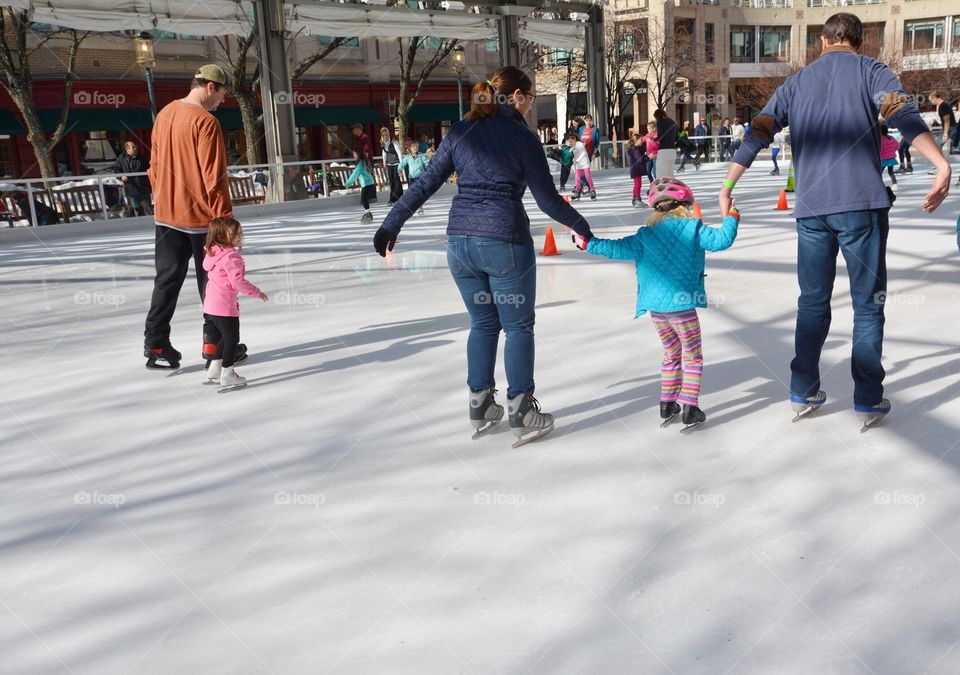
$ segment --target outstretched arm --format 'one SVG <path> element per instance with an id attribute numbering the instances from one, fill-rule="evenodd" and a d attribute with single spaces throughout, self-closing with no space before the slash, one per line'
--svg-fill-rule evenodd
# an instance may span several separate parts
<path id="1" fill-rule="evenodd" d="M 616 260 L 633 260 L 638 261 L 642 258 L 643 250 L 642 243 L 639 236 L 635 235 L 619 239 L 604 239 L 594 238 L 590 239 L 586 251 L 592 254 L 597 255 Z"/>

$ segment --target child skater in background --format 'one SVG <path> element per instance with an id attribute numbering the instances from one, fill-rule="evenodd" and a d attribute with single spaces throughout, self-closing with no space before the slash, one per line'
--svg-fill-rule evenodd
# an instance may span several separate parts
<path id="1" fill-rule="evenodd" d="M 409 154 L 405 156 L 397 169 L 401 174 L 406 168 L 409 179 L 408 190 L 415 182 L 425 171 L 434 153 L 430 149 L 424 154 L 420 154 L 419 149 L 419 144 L 415 141 L 409 142 Z M 421 207 L 417 213 L 423 215 L 423 208 Z"/>
<path id="2" fill-rule="evenodd" d="M 245 263 L 239 252 L 243 237 L 241 224 L 232 217 L 215 218 L 208 227 L 203 266 L 208 275 L 202 310 L 213 319 L 222 334 L 217 346 L 216 355 L 205 372 L 206 384 L 219 384 L 219 393 L 246 387 L 246 379 L 240 376 L 234 369 L 237 346 L 239 342 L 239 313 L 238 292 L 267 301 L 269 296 L 245 279 Z"/>
<path id="3" fill-rule="evenodd" d="M 890 135 L 887 125 L 881 124 L 881 144 L 880 149 L 881 169 L 886 168 L 892 182 L 891 188 L 894 192 L 897 191 L 897 180 L 893 169 L 898 165 L 897 156 L 900 144 L 895 138 Z"/>
<path id="4" fill-rule="evenodd" d="M 575 182 L 574 191 L 571 197 L 574 200 L 578 200 L 582 192 L 589 188 L 591 200 L 596 200 L 596 193 L 591 173 L 590 164 L 590 156 L 583 142 L 575 139 L 573 147 L 573 159 L 575 171 Z M 586 182 L 581 190 L 582 180 Z"/>
<path id="5" fill-rule="evenodd" d="M 560 145 L 561 157 L 560 162 L 561 166 L 560 177 L 560 192 L 566 191 L 566 186 L 574 160 L 573 148 L 576 142 L 576 135 L 571 133 L 564 136 L 564 142 Z"/>
<path id="6" fill-rule="evenodd" d="M 373 218 L 370 208 L 370 202 L 376 198 L 376 185 L 372 173 L 372 168 L 366 150 L 362 147 L 352 152 L 357 163 L 355 168 L 345 183 L 345 187 L 350 187 L 359 179 L 361 187 L 360 199 L 364 212 L 361 218 L 361 224 L 367 224 L 372 222 Z"/>
<path id="7" fill-rule="evenodd" d="M 785 138 L 782 132 L 777 132 L 774 137 L 771 147 L 771 157 L 774 169 L 770 173 L 770 175 L 779 175 L 780 173 L 779 167 L 777 159 L 783 149 L 785 142 Z"/>
<path id="8" fill-rule="evenodd" d="M 644 226 L 631 236 L 615 240 L 591 238 L 587 241 L 575 233 L 573 239 L 579 249 L 612 259 L 635 261 L 638 286 L 636 318 L 649 311 L 662 343 L 664 354 L 661 369 L 660 415 L 666 427 L 681 411 L 685 430 L 705 422 L 707 415 L 698 407 L 703 363 L 700 326 L 696 307 L 707 307 L 704 283 L 705 250 L 718 251 L 731 247 L 736 237 L 740 214 L 736 207 L 732 209 L 719 228 L 706 227 L 700 219 L 692 217 L 688 209 L 695 202 L 691 190 L 678 179 L 665 177 L 654 180 L 648 191 L 648 205 L 655 210 Z"/>
<path id="9" fill-rule="evenodd" d="M 632 206 L 646 206 L 642 197 L 642 180 L 643 176 L 646 172 L 646 161 L 645 144 L 638 135 L 634 134 L 628 142 L 629 146 L 627 152 L 630 170 L 630 176 L 633 181 L 633 195 Z"/>

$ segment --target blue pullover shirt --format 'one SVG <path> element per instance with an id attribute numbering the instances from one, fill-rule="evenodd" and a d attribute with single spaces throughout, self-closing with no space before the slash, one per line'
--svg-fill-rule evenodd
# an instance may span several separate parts
<path id="1" fill-rule="evenodd" d="M 795 175 L 796 204 L 794 214 L 797 219 L 845 212 L 889 208 L 891 203 L 881 176 L 879 115 L 883 115 L 888 126 L 898 128 L 908 143 L 927 129 L 914 103 L 910 102 L 893 72 L 879 61 L 856 53 L 852 48 L 842 45 L 833 45 L 825 48 L 820 57 L 785 81 L 752 124 L 732 162 L 749 167 L 761 149 L 768 147 L 779 130 L 789 125 Z"/>

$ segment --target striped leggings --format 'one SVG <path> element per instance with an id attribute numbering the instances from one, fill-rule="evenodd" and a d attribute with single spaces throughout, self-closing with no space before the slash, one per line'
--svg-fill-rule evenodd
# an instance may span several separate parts
<path id="1" fill-rule="evenodd" d="M 661 369 L 661 401 L 676 401 L 683 405 L 698 405 L 703 364 L 700 323 L 695 308 L 679 312 L 665 313 L 651 313 L 651 317 L 657 330 L 664 349 L 664 354 Z"/>

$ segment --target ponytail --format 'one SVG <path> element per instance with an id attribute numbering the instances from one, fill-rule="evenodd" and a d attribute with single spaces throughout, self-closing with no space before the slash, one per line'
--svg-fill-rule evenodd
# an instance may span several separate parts
<path id="1" fill-rule="evenodd" d="M 507 66 L 498 69 L 485 81 L 476 83 L 471 89 L 471 109 L 465 116 L 465 120 L 474 121 L 491 117 L 496 114 L 498 105 L 512 103 L 512 93 L 518 89 L 528 94 L 532 88 L 532 81 L 528 75 L 518 68 L 513 66 Z"/>

